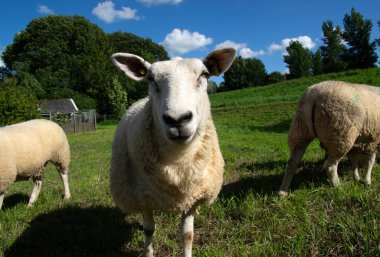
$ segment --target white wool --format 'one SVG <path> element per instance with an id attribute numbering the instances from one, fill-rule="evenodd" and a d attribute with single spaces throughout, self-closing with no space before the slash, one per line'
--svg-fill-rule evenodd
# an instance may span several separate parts
<path id="1" fill-rule="evenodd" d="M 131 54 L 117 53 L 112 56 L 114 64 L 130 78 L 137 81 L 145 81 L 149 83 L 149 96 L 132 105 L 120 122 L 116 131 L 112 149 L 110 182 L 111 194 L 116 205 L 125 212 L 142 212 L 144 219 L 145 243 L 144 252 L 145 256 L 153 256 L 152 238 L 154 227 L 153 211 L 172 212 L 183 212 L 182 233 L 184 240 L 184 256 L 190 256 L 193 232 L 193 217 L 196 207 L 201 203 L 212 203 L 216 198 L 222 186 L 223 178 L 224 161 L 221 153 L 215 128 L 211 117 L 210 104 L 207 93 L 207 77 L 214 75 L 218 75 L 228 69 L 234 58 L 236 50 L 232 49 L 220 49 L 209 54 L 204 60 L 175 58 L 171 60 L 150 64 L 140 57 Z"/>
<path id="2" fill-rule="evenodd" d="M 45 120 L 33 120 L 3 127 L 0 128 L 0 209 L 2 204 L 2 200 L 7 189 L 15 180 L 23 180 L 31 178 L 36 182 L 29 202 L 29 207 L 37 200 L 41 185 L 41 178 L 46 164 L 50 161 L 55 164 L 61 176 L 65 190 L 64 195 L 65 199 L 70 198 L 70 193 L 67 178 L 68 167 L 70 160 L 70 151 L 68 142 L 64 131 L 56 123 Z"/>
<path id="3" fill-rule="evenodd" d="M 364 161 L 367 168 L 367 172 L 365 183 L 369 185 L 371 183 L 370 176 L 372 167 L 374 163 L 375 155 L 380 142 L 380 114 L 378 110 L 380 109 L 380 88 L 369 86 L 336 81 L 327 81 L 315 85 L 308 88 L 302 97 L 290 127 L 288 137 L 288 142 L 291 154 L 286 172 L 279 193 L 281 195 L 286 195 L 292 178 L 308 144 L 315 138 L 319 139 L 321 146 L 326 152 L 325 162 L 324 166 L 329 176 L 331 183 L 335 186 L 339 186 L 340 182 L 338 176 L 337 170 L 340 160 L 348 153 L 353 161 L 355 168 L 355 179 L 359 178 L 357 170 L 358 164 Z"/>

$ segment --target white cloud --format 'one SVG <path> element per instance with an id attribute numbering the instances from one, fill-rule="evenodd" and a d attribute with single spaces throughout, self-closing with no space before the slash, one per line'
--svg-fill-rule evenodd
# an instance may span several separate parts
<path id="1" fill-rule="evenodd" d="M 266 54 L 266 52 L 264 50 L 254 51 L 247 47 L 245 43 L 236 43 L 230 40 L 228 40 L 221 43 L 219 44 L 214 48 L 218 49 L 220 48 L 231 47 L 235 48 L 238 52 L 238 54 L 244 58 L 249 58 L 261 56 Z"/>
<path id="2" fill-rule="evenodd" d="M 245 47 L 246 45 L 247 44 L 242 44 L 236 43 L 230 40 L 228 40 L 224 41 L 224 42 L 217 45 L 216 45 L 215 49 L 225 48 L 228 47 L 232 47 L 236 49 L 237 51 Z"/>
<path id="3" fill-rule="evenodd" d="M 54 14 L 54 11 L 47 6 L 45 5 L 39 5 L 38 8 L 38 12 L 44 14 Z"/>
<path id="4" fill-rule="evenodd" d="M 314 48 L 316 44 L 313 41 L 309 36 L 299 36 L 301 37 L 293 38 L 286 38 L 282 40 L 280 44 L 275 43 L 271 44 L 268 48 L 268 52 L 270 53 L 278 51 L 280 51 L 284 54 L 286 54 L 286 49 L 289 45 L 291 41 L 296 41 L 300 42 L 303 46 L 304 47 L 310 49 Z"/>
<path id="5" fill-rule="evenodd" d="M 163 46 L 169 53 L 174 54 L 182 54 L 207 46 L 213 42 L 212 38 L 206 36 L 197 32 L 191 32 L 186 29 L 182 30 L 175 28 L 172 32 L 167 35 L 166 36 L 163 42 L 160 42 Z"/>
<path id="6" fill-rule="evenodd" d="M 142 18 L 137 15 L 137 11 L 136 9 L 132 9 L 128 7 L 122 7 L 121 10 L 116 10 L 115 7 L 114 3 L 111 1 L 107 1 L 99 3 L 98 3 L 96 7 L 92 10 L 92 14 L 96 16 L 101 20 L 107 23 L 111 23 L 118 19 L 129 20 L 138 20 Z"/>
<path id="7" fill-rule="evenodd" d="M 244 58 L 249 58 L 261 56 L 265 55 L 267 53 L 263 50 L 255 51 L 253 51 L 249 48 L 245 47 L 240 50 L 240 55 Z"/>
<path id="8" fill-rule="evenodd" d="M 153 5 L 170 4 L 178 4 L 182 2 L 184 0 L 136 0 L 139 2 L 143 4 L 149 5 Z"/>

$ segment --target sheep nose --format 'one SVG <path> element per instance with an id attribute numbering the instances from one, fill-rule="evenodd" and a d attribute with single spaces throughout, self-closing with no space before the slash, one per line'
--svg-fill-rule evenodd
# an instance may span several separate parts
<path id="1" fill-rule="evenodd" d="M 163 119 L 166 124 L 171 127 L 178 127 L 176 128 L 182 127 L 191 121 L 193 116 L 192 112 L 188 111 L 188 112 L 181 115 L 177 118 L 175 118 L 167 114 L 163 114 Z"/>

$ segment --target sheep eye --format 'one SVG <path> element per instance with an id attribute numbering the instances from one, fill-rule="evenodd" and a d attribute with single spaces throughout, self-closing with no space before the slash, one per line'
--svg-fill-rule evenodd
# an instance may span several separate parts
<path id="1" fill-rule="evenodd" d="M 197 87 L 200 87 L 202 84 L 202 80 L 200 79 L 208 79 L 209 77 L 209 73 L 207 71 L 203 71 L 200 75 L 197 81 Z"/>
<path id="2" fill-rule="evenodd" d="M 200 76 L 200 78 L 204 78 L 208 79 L 210 76 L 209 72 L 207 71 L 203 71 Z"/>

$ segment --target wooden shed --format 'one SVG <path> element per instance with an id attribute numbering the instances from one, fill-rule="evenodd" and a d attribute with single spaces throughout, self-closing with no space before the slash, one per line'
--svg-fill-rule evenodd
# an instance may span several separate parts
<path id="1" fill-rule="evenodd" d="M 57 113 L 66 114 L 71 114 L 78 113 L 79 111 L 73 99 L 69 98 L 71 99 L 59 99 L 49 100 L 43 101 L 40 105 L 40 110 L 44 113 L 49 113 L 49 115 L 56 115 Z"/>
<path id="2" fill-rule="evenodd" d="M 96 131 L 96 111 L 92 109 L 93 110 L 79 111 L 74 101 L 70 98 L 71 99 L 62 99 L 46 100 L 41 103 L 39 108 L 41 112 L 42 117 L 57 122 L 63 129 L 67 133 L 73 133 L 91 131 Z"/>

